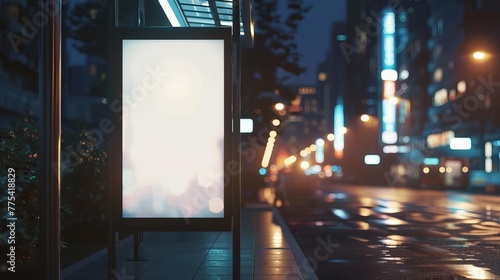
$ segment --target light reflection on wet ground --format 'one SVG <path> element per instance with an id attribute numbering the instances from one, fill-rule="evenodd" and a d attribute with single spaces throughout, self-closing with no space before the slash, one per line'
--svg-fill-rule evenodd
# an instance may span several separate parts
<path id="1" fill-rule="evenodd" d="M 495 275 L 489 272 L 488 269 L 471 265 L 459 265 L 451 264 L 453 265 L 448 265 L 446 266 L 452 270 L 457 272 L 463 276 L 472 279 L 498 279 Z"/>
<path id="2" fill-rule="evenodd" d="M 317 203 L 313 206 L 292 207 L 282 210 L 283 215 L 306 255 L 313 257 L 314 240 L 319 237 L 331 237 L 333 241 L 339 244 L 332 256 L 324 261 L 319 261 L 317 273 L 320 279 L 500 279 L 500 266 L 497 262 L 500 258 L 500 198 L 496 202 L 491 197 L 449 193 L 437 191 L 403 189 L 336 186 L 334 191 L 322 190 L 317 197 Z M 312 208 L 322 218 L 307 214 Z M 354 267 L 364 267 L 366 272 L 353 271 Z"/>

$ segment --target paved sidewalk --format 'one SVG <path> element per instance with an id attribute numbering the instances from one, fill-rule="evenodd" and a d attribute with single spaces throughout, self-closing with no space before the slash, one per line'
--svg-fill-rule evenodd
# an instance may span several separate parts
<path id="1" fill-rule="evenodd" d="M 146 279 L 151 280 L 168 279 L 179 280 L 188 279 L 219 280 L 239 279 L 232 276 L 232 232 L 144 232 L 144 243 L 141 247 L 144 261 L 130 261 L 133 255 L 133 240 L 130 236 L 119 243 L 119 271 L 114 273 L 117 280 L 129 280 Z M 297 244 L 277 210 L 267 205 L 250 205 L 242 209 L 241 246 L 241 280 L 251 279 L 266 280 L 317 279 Z M 107 279 L 107 250 L 103 250 L 61 271 L 61 280 L 94 280 Z"/>

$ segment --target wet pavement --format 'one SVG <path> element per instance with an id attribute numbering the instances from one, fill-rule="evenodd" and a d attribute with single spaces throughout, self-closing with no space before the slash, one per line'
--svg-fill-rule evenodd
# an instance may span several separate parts
<path id="1" fill-rule="evenodd" d="M 424 190 L 387 187 L 376 187 L 325 184 L 309 191 L 311 197 L 305 197 L 302 192 L 289 192 L 290 207 L 280 208 L 280 212 L 319 279 L 500 279 L 500 196 L 473 194 L 458 191 Z"/>

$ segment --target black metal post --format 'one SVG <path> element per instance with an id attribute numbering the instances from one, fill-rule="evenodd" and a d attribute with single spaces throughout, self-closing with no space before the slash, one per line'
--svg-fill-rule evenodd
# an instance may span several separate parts
<path id="1" fill-rule="evenodd" d="M 119 273 L 121 273 L 117 268 L 117 257 L 118 251 L 119 233 L 114 230 L 114 225 L 110 221 L 110 225 L 109 229 L 110 229 L 108 237 L 108 279 L 114 279 L 118 277 Z"/>
<path id="2" fill-rule="evenodd" d="M 145 25 L 145 5 L 144 0 L 138 0 L 138 18 L 137 25 L 140 27 L 144 27 Z"/>
<path id="3" fill-rule="evenodd" d="M 41 8 L 39 12 L 43 15 L 45 24 L 40 28 L 39 77 L 40 115 L 41 135 L 40 140 L 41 144 L 40 155 L 41 176 L 40 181 L 40 204 L 41 210 L 39 247 L 40 251 L 40 266 L 42 279 L 53 280 L 60 280 L 60 154 L 61 132 L 61 20 L 62 4 L 56 0 L 42 0 L 40 7 L 53 7 L 53 13 L 49 14 Z"/>
<path id="4" fill-rule="evenodd" d="M 142 261 L 140 251 L 142 243 L 142 236 L 143 236 L 142 232 L 134 232 L 133 256 L 133 261 Z M 137 12 L 138 12 L 137 16 L 138 16 L 137 26 L 140 27 L 144 27 L 145 25 L 145 5 L 144 0 L 138 0 L 138 8 Z"/>
<path id="5" fill-rule="evenodd" d="M 144 254 L 143 255 L 143 250 L 144 248 L 142 247 L 144 239 L 144 235 L 143 232 L 142 232 L 136 231 L 138 232 L 134 232 L 133 251 L 133 259 L 130 260 L 133 261 L 143 261 L 147 260 L 143 258 Z"/>
<path id="6" fill-rule="evenodd" d="M 117 179 L 113 177 L 114 173 L 112 170 L 108 175 L 107 183 L 109 199 L 108 220 L 108 279 L 112 279 L 116 278 L 117 268 L 117 260 L 119 236 L 118 232 L 116 232 L 115 222 L 115 218 L 114 187 L 113 181 Z M 113 43 L 112 36 L 113 32 L 118 25 L 118 10 L 119 0 L 107 0 L 108 18 L 108 95 L 108 99 L 112 101 L 115 96 L 114 91 L 114 80 L 112 68 L 115 64 L 115 59 L 113 56 Z M 116 169 L 115 159 L 114 158 L 109 158 L 109 165 Z M 116 117 L 112 116 L 112 119 L 116 120 Z M 110 149 L 115 149 L 114 147 L 110 147 Z M 113 135 L 112 137 L 117 137 Z"/>
<path id="7" fill-rule="evenodd" d="M 233 30 L 232 34 L 233 48 L 233 133 L 234 137 L 233 142 L 233 160 L 236 160 L 241 171 L 241 163 L 239 147 L 240 147 L 240 110 L 241 74 L 241 50 L 240 27 L 240 14 L 241 0 L 233 0 Z M 232 178 L 233 210 L 232 236 L 233 238 L 233 279 L 240 279 L 241 271 L 241 231 L 241 172 L 237 172 Z"/>

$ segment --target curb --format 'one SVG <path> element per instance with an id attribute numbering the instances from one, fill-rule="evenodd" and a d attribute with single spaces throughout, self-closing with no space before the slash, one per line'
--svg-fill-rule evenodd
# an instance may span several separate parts
<path id="1" fill-rule="evenodd" d="M 289 245 L 303 278 L 309 280 L 319 280 L 314 271 L 310 265 L 309 262 L 303 253 L 300 247 L 295 239 L 292 234 L 283 218 L 281 216 L 278 210 L 274 207 L 272 207 L 273 214 L 275 217 L 277 222 L 282 229 L 283 234 Z"/>

